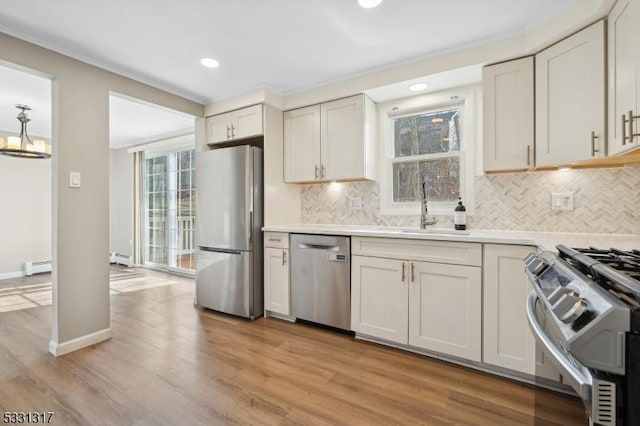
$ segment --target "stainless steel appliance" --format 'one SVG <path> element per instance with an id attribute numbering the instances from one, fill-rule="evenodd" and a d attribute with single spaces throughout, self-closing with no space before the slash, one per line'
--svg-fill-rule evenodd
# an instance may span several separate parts
<path id="1" fill-rule="evenodd" d="M 196 303 L 204 307 L 231 314 L 254 319 L 263 314 L 262 234 L 261 230 L 263 219 L 262 149 L 246 145 L 197 152 L 196 156 L 197 190 L 197 218 L 196 235 L 197 253 L 196 276 Z"/>
<path id="2" fill-rule="evenodd" d="M 350 237 L 297 234 L 292 234 L 290 238 L 291 296 L 292 315 L 297 318 L 345 330 L 350 330 L 350 308 L 351 300 L 350 273 Z"/>
<path id="3" fill-rule="evenodd" d="M 529 297 L 526 306 L 529 325 L 545 353 L 560 371 L 564 381 L 572 387 L 584 402 L 591 423 L 598 425 L 640 425 L 640 251 L 600 250 L 592 248 L 584 249 L 573 249 L 559 244 L 558 253 L 544 252 L 540 255 L 532 252 L 525 257 L 526 271 L 534 290 Z"/>

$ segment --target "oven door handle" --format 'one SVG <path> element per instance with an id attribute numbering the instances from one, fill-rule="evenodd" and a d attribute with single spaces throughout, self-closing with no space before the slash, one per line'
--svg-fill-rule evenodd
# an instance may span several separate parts
<path id="1" fill-rule="evenodd" d="M 560 350 L 556 346 L 546 334 L 536 315 L 536 308 L 537 294 L 534 290 L 528 297 L 526 307 L 526 311 L 529 325 L 537 341 L 543 345 L 545 351 L 552 359 L 553 364 L 561 370 L 561 374 L 568 376 L 567 378 L 571 381 L 570 385 L 582 400 L 591 400 L 592 392 L 592 378 L 590 374 L 585 375 L 576 369 L 566 355 Z"/>

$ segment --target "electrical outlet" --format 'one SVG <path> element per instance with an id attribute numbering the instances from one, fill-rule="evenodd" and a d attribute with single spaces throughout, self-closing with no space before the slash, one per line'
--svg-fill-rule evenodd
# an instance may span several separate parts
<path id="1" fill-rule="evenodd" d="M 351 209 L 358 210 L 362 210 L 363 208 L 363 202 L 362 198 L 358 197 L 356 197 L 351 199 Z"/>
<path id="2" fill-rule="evenodd" d="M 564 192 L 560 193 L 551 193 L 551 210 L 570 211 L 574 211 L 574 194 L 571 192 Z"/>

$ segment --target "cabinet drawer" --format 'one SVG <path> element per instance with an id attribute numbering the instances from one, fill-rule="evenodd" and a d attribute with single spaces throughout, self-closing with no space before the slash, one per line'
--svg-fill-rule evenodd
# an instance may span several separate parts
<path id="1" fill-rule="evenodd" d="M 289 233 L 273 232 L 264 232 L 264 247 L 280 248 L 285 249 L 289 248 Z"/>
<path id="2" fill-rule="evenodd" d="M 388 238 L 352 237 L 352 254 L 357 255 L 400 259 L 475 266 L 482 266 L 482 251 L 480 243 L 471 243 L 444 241 L 421 240 Z"/>

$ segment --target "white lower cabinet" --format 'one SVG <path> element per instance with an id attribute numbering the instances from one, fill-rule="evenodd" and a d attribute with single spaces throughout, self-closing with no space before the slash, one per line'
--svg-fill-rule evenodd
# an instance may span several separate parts
<path id="1" fill-rule="evenodd" d="M 402 344 L 407 344 L 408 316 L 408 284 L 406 280 L 406 262 L 394 259 L 389 259 L 359 256 L 352 256 L 352 278 L 351 305 L 352 330 L 371 336 Z"/>
<path id="2" fill-rule="evenodd" d="M 409 270 L 409 345 L 479 362 L 481 361 L 481 323 L 482 301 L 481 268 L 473 266 L 453 265 L 424 262 L 410 262 Z"/>
<path id="3" fill-rule="evenodd" d="M 536 342 L 529 328 L 525 310 L 526 300 L 532 289 L 524 270 L 523 256 L 538 249 L 531 246 L 485 244 L 483 267 L 484 275 L 483 360 L 486 363 L 524 373 L 555 380 L 560 379 L 557 370 L 545 360 L 542 351 L 536 348 Z"/>
<path id="4" fill-rule="evenodd" d="M 467 243 L 419 242 L 412 240 L 403 245 L 402 240 L 396 242 L 354 237 L 352 243 L 352 329 L 358 333 L 392 342 L 416 347 L 474 361 L 481 361 L 481 268 L 475 265 L 461 265 L 420 261 L 415 258 L 434 256 L 429 251 L 438 245 L 441 256 L 445 253 L 470 255 L 471 262 L 480 262 L 480 244 Z M 442 256 L 442 262 L 460 261 L 458 256 L 451 257 Z M 380 254 L 384 249 L 389 257 L 366 256 L 362 254 Z"/>
<path id="5" fill-rule="evenodd" d="M 290 315 L 290 292 L 289 261 L 288 234 L 284 233 L 265 232 L 264 261 L 264 302 L 265 310 L 273 313 L 277 313 L 285 315 Z"/>

